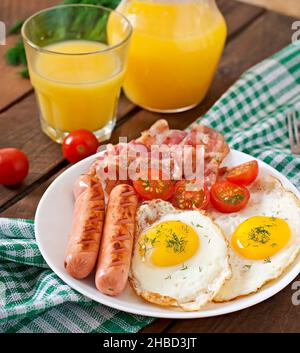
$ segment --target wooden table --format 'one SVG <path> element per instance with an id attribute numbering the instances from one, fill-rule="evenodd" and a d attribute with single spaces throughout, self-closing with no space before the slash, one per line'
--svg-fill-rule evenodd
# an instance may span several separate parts
<path id="1" fill-rule="evenodd" d="M 117 126 L 113 133 L 111 140 L 114 144 L 120 136 L 126 136 L 130 139 L 137 137 L 141 131 L 147 128 L 159 118 L 163 117 L 168 120 L 172 128 L 182 129 L 208 110 L 212 105 L 237 79 L 247 69 L 290 43 L 291 39 L 291 24 L 294 19 L 253 6 L 231 0 L 219 0 L 218 4 L 226 19 L 229 31 L 226 47 L 212 86 L 204 102 L 194 109 L 188 112 L 166 116 L 145 111 L 134 105 L 123 96 L 120 103 Z M 1 136 L 0 147 L 14 146 L 20 148 L 28 155 L 30 162 L 30 172 L 25 182 L 19 187 L 0 187 L 0 212 L 2 217 L 34 218 L 36 207 L 42 195 L 53 179 L 70 165 L 62 156 L 60 147 L 41 132 L 35 98 L 29 81 L 19 77 L 16 68 L 6 65 L 2 55 L 8 46 L 0 46 L 0 126 Z M 160 319 L 142 330 L 142 332 L 300 332 L 300 308 L 292 305 L 291 301 L 292 289 L 288 285 L 284 290 L 268 300 L 251 308 L 235 313 L 213 318 L 186 320 L 174 320 Z M 25 17 L 37 10 L 58 3 L 54 0 L 29 0 L 25 2 L 20 0 L 0 0 L 0 20 L 5 21 L 8 26 L 12 25 L 16 19 Z M 8 45 L 17 39 L 13 36 L 8 38 Z"/>

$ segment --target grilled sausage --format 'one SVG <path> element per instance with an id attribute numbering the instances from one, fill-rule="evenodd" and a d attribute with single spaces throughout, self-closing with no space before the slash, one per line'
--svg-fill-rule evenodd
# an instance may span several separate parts
<path id="1" fill-rule="evenodd" d="M 76 181 L 73 188 L 73 193 L 75 200 L 87 189 L 89 183 L 90 177 L 90 175 L 88 174 L 84 174 L 80 176 Z"/>
<path id="2" fill-rule="evenodd" d="M 73 219 L 71 231 L 69 235 L 68 243 L 65 258 L 65 268 L 72 277 L 79 279 L 87 277 L 93 270 L 97 261 L 102 233 L 105 211 L 104 194 L 99 179 L 93 174 L 85 175 L 85 180 L 86 186 L 80 194 L 79 192 L 75 204 L 75 208 L 73 214 Z"/>
<path id="3" fill-rule="evenodd" d="M 138 198 L 132 186 L 126 184 L 122 184 L 115 187 L 110 194 L 108 204 L 102 240 L 101 243 L 97 267 L 95 281 L 97 289 L 103 293 L 113 296 L 120 294 L 125 288 L 127 283 L 132 253 L 134 235 L 135 215 L 138 203 Z"/>

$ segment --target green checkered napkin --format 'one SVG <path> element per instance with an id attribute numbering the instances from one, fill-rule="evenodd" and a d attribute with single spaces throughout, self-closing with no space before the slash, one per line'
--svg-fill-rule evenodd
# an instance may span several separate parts
<path id="1" fill-rule="evenodd" d="M 232 148 L 242 151 L 262 160 L 281 172 L 296 186 L 300 189 L 300 156 L 292 155 L 289 144 L 286 116 L 287 111 L 296 111 L 300 118 L 300 41 L 297 41 L 244 73 L 240 78 L 220 99 L 201 120 L 196 121 L 210 126 L 221 132 Z"/>
<path id="2" fill-rule="evenodd" d="M 132 315 L 106 307 L 90 300 L 73 290 L 55 275 L 49 268 L 39 251 L 34 235 L 34 226 L 32 221 L 18 220 L 0 218 L 0 332 L 136 332 L 154 319 L 136 315 Z"/>
<path id="3" fill-rule="evenodd" d="M 136 332 L 154 319 L 124 313 L 104 306 L 94 302 L 77 293 L 64 283 L 50 270 L 39 252 L 34 236 L 33 224 L 29 221 L 0 218 L 0 332 Z M 295 43 L 247 71 L 228 92 L 224 94 L 221 98 L 201 120 L 202 123 L 212 126 L 224 134 L 231 147 L 250 154 L 263 160 L 287 176 L 296 186 L 300 187 L 300 158 L 292 155 L 289 147 L 285 112 L 289 110 L 300 110 L 300 43 Z"/>

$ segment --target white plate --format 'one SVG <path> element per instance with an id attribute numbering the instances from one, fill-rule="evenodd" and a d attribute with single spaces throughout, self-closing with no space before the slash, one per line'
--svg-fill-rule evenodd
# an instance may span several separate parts
<path id="1" fill-rule="evenodd" d="M 117 297 L 109 297 L 96 290 L 94 283 L 94 277 L 92 276 L 84 280 L 77 280 L 68 275 L 64 268 L 64 257 L 67 240 L 67 236 L 70 228 L 74 203 L 72 192 L 73 185 L 75 181 L 80 175 L 86 171 L 97 155 L 94 155 L 78 163 L 67 170 L 56 179 L 49 187 L 41 199 L 37 209 L 35 220 L 35 231 L 36 237 L 41 253 L 52 270 L 65 282 L 71 287 L 86 296 L 102 304 L 124 311 L 136 314 L 155 317 L 180 319 L 187 318 L 198 318 L 209 317 L 229 313 L 249 307 L 262 301 L 272 296 L 281 290 L 286 286 L 297 276 L 300 271 L 300 257 L 298 257 L 292 266 L 278 279 L 265 286 L 255 294 L 226 303 L 216 304 L 212 303 L 204 307 L 201 311 L 195 312 L 184 312 L 174 309 L 168 309 L 150 304 L 140 299 L 132 290 L 128 284 L 124 293 Z M 273 175 L 279 179 L 285 187 L 293 192 L 300 198 L 300 194 L 296 188 L 280 173 L 262 161 L 258 161 L 260 168 L 260 173 L 268 173 Z M 228 165 L 236 165 L 255 158 L 238 151 L 232 150 L 224 162 Z"/>

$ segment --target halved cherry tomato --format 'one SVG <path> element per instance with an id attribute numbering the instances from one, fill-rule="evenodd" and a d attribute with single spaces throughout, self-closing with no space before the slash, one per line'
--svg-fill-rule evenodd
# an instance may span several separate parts
<path id="1" fill-rule="evenodd" d="M 176 207 L 182 209 L 205 209 L 209 206 L 210 195 L 208 189 L 205 184 L 202 189 L 198 190 L 188 190 L 187 186 L 195 184 L 195 181 L 182 180 L 177 182 L 175 186 L 175 191 L 172 200 L 172 204 Z"/>
<path id="2" fill-rule="evenodd" d="M 228 167 L 220 167 L 218 170 L 218 177 L 223 177 L 226 173 L 228 169 Z"/>
<path id="3" fill-rule="evenodd" d="M 133 185 L 138 194 L 143 198 L 148 200 L 155 199 L 159 199 L 166 200 L 170 199 L 174 192 L 174 182 L 171 180 L 162 180 L 162 178 L 158 177 L 154 179 L 151 179 L 150 175 L 155 175 L 153 172 L 152 174 L 150 169 L 148 172 L 149 178 L 145 179 L 139 179 L 133 181 Z M 157 173 L 158 176 L 161 173 Z"/>
<path id="4" fill-rule="evenodd" d="M 20 150 L 16 148 L 4 148 L 0 150 L 0 184 L 7 185 L 13 185 L 21 183 L 28 173 L 29 168 L 29 164 L 27 156 Z"/>
<path id="5" fill-rule="evenodd" d="M 256 178 L 258 174 L 259 170 L 259 169 L 257 161 L 253 160 L 254 161 L 247 162 L 237 166 L 229 168 L 227 168 L 226 175 L 226 179 L 231 182 L 238 184 L 244 185 L 246 186 L 252 183 Z"/>
<path id="6" fill-rule="evenodd" d="M 250 197 L 250 194 L 247 188 L 241 185 L 235 184 L 231 182 L 225 181 L 221 181 L 223 182 L 218 182 L 212 186 L 210 195 L 211 197 L 211 202 L 214 208 L 219 211 L 225 213 L 237 212 L 238 211 L 245 207 Z"/>
<path id="7" fill-rule="evenodd" d="M 62 146 L 63 155 L 72 163 L 75 163 L 95 153 L 96 153 L 99 143 L 95 135 L 91 132 L 83 129 L 79 129 L 68 134 L 64 140 Z"/>

